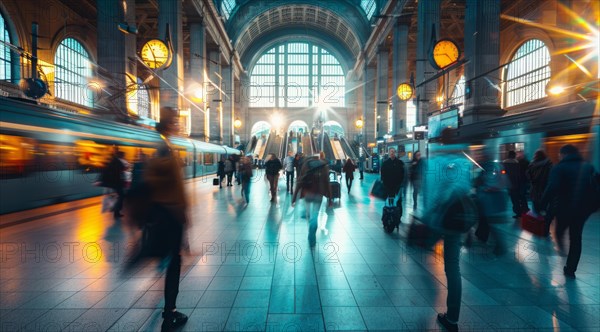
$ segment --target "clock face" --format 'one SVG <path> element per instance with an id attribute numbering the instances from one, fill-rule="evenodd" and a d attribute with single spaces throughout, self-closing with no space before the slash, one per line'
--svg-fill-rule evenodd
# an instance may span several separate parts
<path id="1" fill-rule="evenodd" d="M 437 42 L 434 47 L 432 57 L 433 57 L 433 61 L 437 69 L 442 69 L 457 61 L 460 55 L 460 52 L 457 45 L 453 41 L 446 39 L 444 39 Z"/>
<path id="2" fill-rule="evenodd" d="M 411 98 L 413 94 L 413 89 L 411 85 L 407 83 L 403 83 L 398 86 L 397 91 L 397 96 L 398 96 L 400 100 L 405 101 Z"/>
<path id="3" fill-rule="evenodd" d="M 141 50 L 140 55 L 145 64 L 149 67 L 153 69 L 159 68 L 163 66 L 169 62 L 171 56 L 171 52 L 167 46 L 163 41 L 156 39 L 152 39 L 144 44 Z"/>

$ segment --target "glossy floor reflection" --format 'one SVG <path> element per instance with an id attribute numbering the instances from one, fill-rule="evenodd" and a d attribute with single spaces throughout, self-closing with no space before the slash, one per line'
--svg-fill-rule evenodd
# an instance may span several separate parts
<path id="1" fill-rule="evenodd" d="M 184 256 L 178 308 L 191 318 L 182 331 L 310 331 L 333 330 L 355 331 L 374 330 L 412 331 L 439 330 L 435 313 L 445 311 L 446 283 L 440 246 L 429 252 L 405 245 L 406 224 L 412 203 L 408 194 L 401 230 L 389 236 L 382 231 L 380 216 L 383 203 L 369 197 L 368 192 L 376 176 L 368 174 L 363 181 L 356 180 L 349 196 L 343 186 L 341 202 L 330 209 L 322 208 L 316 248 L 311 251 L 307 241 L 307 222 L 302 217 L 302 203 L 292 208 L 282 179 L 277 204 L 270 204 L 266 183 L 258 176 L 252 188 L 252 199 L 247 207 L 241 202 L 239 186 L 219 188 L 211 186 L 212 179 L 187 183 L 193 207 L 188 235 L 191 250 Z M 1 217 L 4 225 L 39 214 L 45 217 L 0 229 L 0 319 L 2 331 L 158 331 L 160 327 L 164 280 L 158 262 L 149 262 L 130 274 L 122 276 L 121 269 L 135 234 L 122 223 L 113 221 L 110 214 L 100 214 L 100 198 L 63 205 L 64 214 L 55 207 Z M 511 222 L 500 226 L 510 245 L 509 253 L 499 259 L 492 254 L 493 246 L 478 243 L 462 250 L 463 293 L 460 328 L 467 331 L 501 330 L 510 331 L 597 331 L 600 327 L 600 219 L 596 213 L 586 224 L 583 241 L 583 253 L 576 280 L 565 280 L 562 271 L 565 259 L 555 252 L 553 240 L 532 237 Z"/>

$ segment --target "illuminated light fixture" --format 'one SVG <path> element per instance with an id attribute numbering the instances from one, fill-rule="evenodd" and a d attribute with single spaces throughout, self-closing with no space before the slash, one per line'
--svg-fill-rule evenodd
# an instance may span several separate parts
<path id="1" fill-rule="evenodd" d="M 198 88 L 194 90 L 194 97 L 200 100 L 203 100 L 203 92 L 202 88 Z"/>
<path id="2" fill-rule="evenodd" d="M 360 118 L 356 120 L 355 124 L 356 128 L 361 129 L 363 128 L 364 122 L 361 116 Z"/>
<path id="3" fill-rule="evenodd" d="M 438 96 L 437 95 L 436 100 L 439 104 L 442 104 L 444 100 L 444 97 L 442 96 Z"/>
<path id="4" fill-rule="evenodd" d="M 237 130 L 238 129 L 242 126 L 242 121 L 238 118 L 236 118 L 234 122 L 234 126 Z"/>
<path id="5" fill-rule="evenodd" d="M 558 95 L 564 92 L 565 90 L 565 88 L 561 86 L 555 85 L 557 86 L 553 86 L 548 89 L 549 94 L 554 95 Z"/>

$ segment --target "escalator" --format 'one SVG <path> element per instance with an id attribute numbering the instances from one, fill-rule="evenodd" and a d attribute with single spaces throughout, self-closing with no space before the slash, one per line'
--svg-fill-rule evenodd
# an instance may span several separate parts
<path id="1" fill-rule="evenodd" d="M 301 152 L 306 156 L 311 156 L 315 155 L 315 151 L 313 147 L 311 136 L 310 134 L 307 134 L 302 136 L 301 147 L 302 151 Z"/>
<path id="2" fill-rule="evenodd" d="M 347 156 L 354 160 L 358 160 L 357 154 L 346 139 L 345 137 L 341 137 L 340 140 L 341 145 L 346 155 Z"/>
<path id="3" fill-rule="evenodd" d="M 262 159 L 264 158 L 264 154 L 268 139 L 271 135 L 266 136 L 262 135 L 261 136 L 261 137 L 257 139 L 256 145 L 253 151 L 253 155 L 258 159 Z"/>
<path id="4" fill-rule="evenodd" d="M 340 140 L 333 138 L 334 139 L 330 139 L 332 149 L 334 153 L 336 161 L 337 160 L 346 160 L 346 154 L 343 148 L 342 147 Z"/>
<path id="5" fill-rule="evenodd" d="M 332 146 L 332 143 L 327 134 L 327 133 L 320 134 L 325 136 L 323 137 L 322 138 L 319 134 L 319 139 L 321 139 L 323 144 L 322 149 L 322 150 L 325 154 L 325 158 L 328 160 L 333 161 L 337 160 L 336 155 Z"/>
<path id="6" fill-rule="evenodd" d="M 264 160 L 267 156 L 267 155 L 271 153 L 279 157 L 282 140 L 282 138 L 280 135 L 276 135 L 276 133 L 271 133 L 268 138 L 267 141 L 266 146 L 265 146 L 263 155 L 259 158 Z"/>

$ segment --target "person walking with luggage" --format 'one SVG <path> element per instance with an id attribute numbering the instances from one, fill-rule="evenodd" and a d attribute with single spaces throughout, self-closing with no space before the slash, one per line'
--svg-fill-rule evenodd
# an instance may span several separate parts
<path id="1" fill-rule="evenodd" d="M 559 149 L 559 163 L 551 169 L 548 184 L 542 196 L 540 205 L 545 208 L 555 198 L 558 202 L 556 213 L 557 224 L 556 229 L 556 239 L 559 250 L 564 253 L 563 235 L 568 227 L 570 243 L 566 264 L 563 268 L 564 275 L 569 278 L 574 278 L 580 258 L 582 249 L 582 234 L 585 222 L 593 212 L 598 209 L 599 196 L 598 192 L 597 174 L 592 165 L 584 161 L 578 150 L 575 146 L 568 144 Z"/>
<path id="2" fill-rule="evenodd" d="M 343 171 L 345 175 L 346 183 L 348 191 L 348 195 L 349 194 L 351 189 L 354 176 L 353 174 L 356 168 L 351 158 L 348 158 L 345 163 L 343 167 Z"/>
<path id="3" fill-rule="evenodd" d="M 388 152 L 390 157 L 385 161 L 383 163 L 381 167 L 381 179 L 386 190 L 387 197 L 396 197 L 404 180 L 404 173 L 405 175 L 404 165 L 403 161 L 397 158 L 395 149 L 391 148 Z M 402 206 L 402 198 L 399 196 L 396 205 L 400 207 Z"/>
<path id="4" fill-rule="evenodd" d="M 539 214 L 542 209 L 541 202 L 542 196 L 548 183 L 550 172 L 552 168 L 552 162 L 547 157 L 543 150 L 537 150 L 532 161 L 529 165 L 527 171 L 527 176 L 531 184 L 530 195 L 534 212 Z M 554 217 L 552 212 L 555 205 L 551 203 L 551 208 L 547 209 L 544 219 L 546 226 L 546 235 L 549 235 L 549 231 L 552 220 Z"/>
<path id="5" fill-rule="evenodd" d="M 271 197 L 270 201 L 275 203 L 277 195 L 277 188 L 280 170 L 282 169 L 282 165 L 279 159 L 275 155 L 270 153 L 268 159 L 265 163 L 265 174 L 266 174 L 270 189 Z"/>
<path id="6" fill-rule="evenodd" d="M 294 168 L 295 159 L 293 155 L 293 154 L 292 150 L 288 151 L 288 155 L 284 158 L 283 167 L 284 170 L 286 174 L 286 193 L 290 192 L 288 193 L 292 194 L 293 192 L 294 174 Z"/>
<path id="7" fill-rule="evenodd" d="M 298 195 L 305 200 L 307 219 L 309 222 L 308 239 L 310 247 L 314 247 L 316 243 L 316 234 L 318 227 L 318 218 L 323 198 L 326 197 L 330 205 L 332 201 L 329 177 L 329 168 L 327 164 L 324 160 L 313 157 L 305 159 L 301 168 L 301 172 L 298 177 L 297 184 L 292 199 L 292 206 L 295 206 Z"/>
<path id="8" fill-rule="evenodd" d="M 176 310 L 176 301 L 179 290 L 181 263 L 180 252 L 184 236 L 184 232 L 187 222 L 187 209 L 188 205 L 184 188 L 181 162 L 171 144 L 169 138 L 178 132 L 178 121 L 177 110 L 170 108 L 162 108 L 161 113 L 161 120 L 156 126 L 156 130 L 160 133 L 162 140 L 157 149 L 157 156 L 149 161 L 144 172 L 144 178 L 150 191 L 152 216 L 161 218 L 158 222 L 162 224 L 161 231 L 161 237 L 167 250 L 165 259 L 169 259 L 165 280 L 164 292 L 165 302 L 162 316 L 164 320 L 162 324 L 162 331 L 169 331 L 186 323 L 188 319 L 186 315 Z"/>

